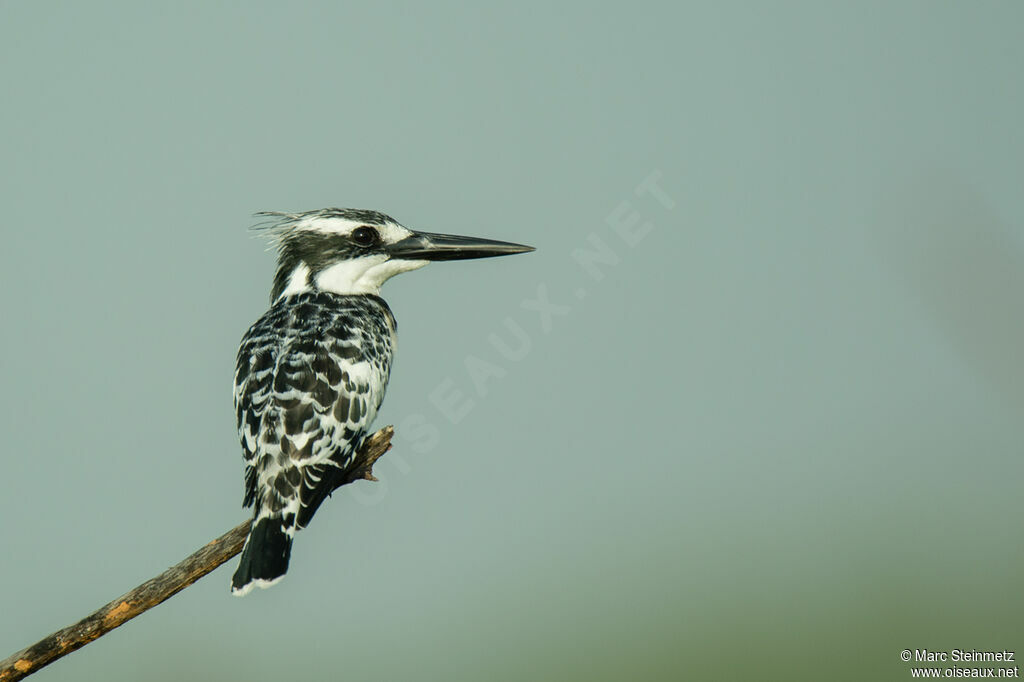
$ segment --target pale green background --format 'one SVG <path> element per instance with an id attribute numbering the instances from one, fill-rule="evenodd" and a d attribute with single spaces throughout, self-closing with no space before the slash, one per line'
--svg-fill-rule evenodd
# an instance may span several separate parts
<path id="1" fill-rule="evenodd" d="M 400 322 L 401 348 L 380 422 L 399 425 L 399 444 L 378 469 L 384 482 L 335 495 L 298 540 L 287 580 L 241 601 L 229 597 L 227 567 L 118 631 L 40 673 L 34 680 L 342 680 L 911 679 L 902 648 L 1024 650 L 1024 462 L 1024 190 L 1023 4 L 1015 2 L 504 3 L 501 7 L 460 4 L 27 2 L 0 2 L 2 236 L 0 657 L 80 617 L 242 520 L 242 470 L 229 394 L 236 342 L 265 308 L 273 260 L 247 232 L 254 211 L 349 206 L 383 209 L 412 227 L 533 243 L 535 255 L 438 266 L 393 280 L 384 290 Z M 594 234 L 620 259 L 598 282 L 570 255 Z M 531 348 L 520 361 L 504 360 L 488 340 L 509 318 L 527 333 Z M 624 202 L 653 227 L 631 248 L 607 223 Z M 440 384 L 476 402 L 457 425 L 445 418 L 428 397 Z M 541 287 L 568 312 L 549 321 L 523 306 Z M 480 398 L 465 365 L 470 356 L 500 367 Z M 654 171 L 675 208 L 633 190 Z M 402 424 L 427 424 L 435 443 Z"/>

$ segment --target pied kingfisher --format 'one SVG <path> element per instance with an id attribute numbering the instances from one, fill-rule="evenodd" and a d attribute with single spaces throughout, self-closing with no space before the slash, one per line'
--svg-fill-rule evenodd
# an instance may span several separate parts
<path id="1" fill-rule="evenodd" d="M 333 208 L 299 213 L 261 213 L 272 221 L 265 228 L 278 246 L 278 263 L 271 294 L 271 308 L 246 332 L 238 351 L 233 394 L 245 464 L 244 506 L 254 506 L 253 522 L 232 581 L 232 593 L 242 597 L 255 586 L 270 587 L 286 574 L 294 532 L 307 526 L 320 505 L 347 473 L 383 399 L 395 345 L 396 321 L 378 289 L 391 276 L 423 267 L 431 261 L 479 258 L 533 251 L 532 247 L 498 241 L 411 231 L 387 215 L 375 211 Z"/>

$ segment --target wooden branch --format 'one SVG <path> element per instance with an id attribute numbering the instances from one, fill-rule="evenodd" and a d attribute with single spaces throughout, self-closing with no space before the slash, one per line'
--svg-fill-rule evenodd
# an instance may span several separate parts
<path id="1" fill-rule="evenodd" d="M 161 603 L 214 570 L 241 551 L 251 522 L 246 521 L 204 546 L 181 562 L 104 606 L 80 621 L 62 629 L 0 662 L 0 682 L 13 682 L 24 678 L 67 654 L 80 648 L 133 618 Z M 372 472 L 373 465 L 391 446 L 393 427 L 387 426 L 366 439 L 356 456 L 349 474 L 334 488 L 359 480 L 377 481 Z"/>

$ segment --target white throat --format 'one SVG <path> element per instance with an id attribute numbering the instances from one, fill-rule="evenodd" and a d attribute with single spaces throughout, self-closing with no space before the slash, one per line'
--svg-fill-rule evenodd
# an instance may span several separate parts
<path id="1" fill-rule="evenodd" d="M 378 295 L 382 284 L 395 275 L 420 268 L 428 264 L 426 260 L 391 260 L 385 255 L 372 255 L 337 263 L 316 274 L 310 286 L 310 269 L 304 263 L 297 267 L 290 278 L 287 286 L 282 293 L 281 297 L 316 289 L 344 295 L 369 294 Z"/>

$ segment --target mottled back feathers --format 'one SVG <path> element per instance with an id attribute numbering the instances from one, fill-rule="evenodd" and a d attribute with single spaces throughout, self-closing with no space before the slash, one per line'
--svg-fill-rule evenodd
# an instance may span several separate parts
<path id="1" fill-rule="evenodd" d="M 335 479 L 344 474 L 384 396 L 390 370 L 394 341 L 395 322 L 385 302 L 376 296 L 343 296 L 322 291 L 286 297 L 273 306 L 245 335 L 238 353 L 234 395 L 240 438 L 246 463 L 245 505 L 256 504 L 256 518 L 279 515 L 285 528 L 305 527 Z"/>

